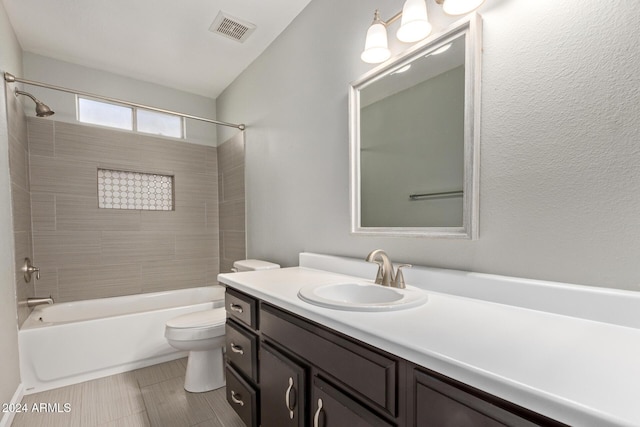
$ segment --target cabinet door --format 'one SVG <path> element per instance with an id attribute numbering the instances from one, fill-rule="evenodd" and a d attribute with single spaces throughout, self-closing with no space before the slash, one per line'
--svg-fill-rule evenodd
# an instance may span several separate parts
<path id="1" fill-rule="evenodd" d="M 385 420 L 354 401 L 329 384 L 318 377 L 314 377 L 313 381 L 311 413 L 311 426 L 316 427 L 391 427 L 392 425 Z"/>
<path id="2" fill-rule="evenodd" d="M 305 412 L 306 407 L 305 394 L 306 385 L 304 368 L 300 366 L 284 355 L 268 345 L 263 343 L 260 350 L 260 393 L 261 423 L 262 427 L 281 427 L 304 426 Z"/>
<path id="3" fill-rule="evenodd" d="M 415 371 L 415 392 L 413 404 L 415 409 L 415 420 L 413 424 L 416 427 L 489 427 L 510 426 L 519 427 L 542 426 L 558 426 L 562 424 L 526 410 L 475 389 L 473 391 L 467 386 L 467 390 L 463 389 L 464 385 L 454 385 L 453 380 L 449 380 L 423 372 Z"/>

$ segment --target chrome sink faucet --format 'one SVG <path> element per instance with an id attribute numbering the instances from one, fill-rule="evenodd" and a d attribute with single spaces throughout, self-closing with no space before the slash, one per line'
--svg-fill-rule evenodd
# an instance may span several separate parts
<path id="1" fill-rule="evenodd" d="M 405 267 L 411 267 L 411 264 L 403 264 L 399 266 L 396 273 L 394 275 L 393 265 L 386 252 L 380 249 L 376 249 L 368 254 L 365 260 L 368 262 L 375 262 L 379 268 L 376 276 L 375 283 L 384 286 L 389 286 L 404 289 L 405 285 L 404 278 L 401 269 Z"/>

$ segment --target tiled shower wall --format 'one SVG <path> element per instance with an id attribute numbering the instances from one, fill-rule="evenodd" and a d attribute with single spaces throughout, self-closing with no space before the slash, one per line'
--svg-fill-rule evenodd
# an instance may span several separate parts
<path id="1" fill-rule="evenodd" d="M 185 288 L 214 284 L 219 271 L 218 168 L 216 148 L 134 133 L 28 117 L 29 156 L 31 167 L 31 200 L 33 231 L 34 263 L 42 270 L 42 278 L 35 283 L 36 295 L 53 295 L 55 300 L 61 302 Z M 158 211 L 99 209 L 97 197 L 97 168 L 174 175 L 175 211 Z"/>
<path id="2" fill-rule="evenodd" d="M 245 238 L 245 201 L 244 178 L 244 134 L 240 132 L 218 147 L 218 171 L 220 226 L 220 266 L 221 272 L 229 272 L 235 260 L 244 259 L 246 255 Z"/>
<path id="3" fill-rule="evenodd" d="M 26 257 L 33 259 L 31 214 L 30 201 L 29 165 L 28 150 L 27 121 L 21 103 L 21 98 L 14 97 L 12 88 L 5 84 L 7 92 L 7 109 L 9 132 L 9 167 L 11 182 L 12 208 L 14 236 L 14 250 L 16 278 L 16 288 L 18 321 L 21 325 L 30 312 L 25 303 L 27 298 L 35 295 L 34 278 L 30 283 L 26 283 L 21 269 Z"/>

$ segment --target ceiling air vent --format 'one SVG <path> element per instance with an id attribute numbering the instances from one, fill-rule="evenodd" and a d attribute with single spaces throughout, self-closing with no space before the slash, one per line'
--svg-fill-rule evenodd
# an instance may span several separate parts
<path id="1" fill-rule="evenodd" d="M 256 25 L 240 19 L 231 16 L 221 11 L 217 16 L 208 30 L 212 32 L 243 43 L 255 29 Z"/>

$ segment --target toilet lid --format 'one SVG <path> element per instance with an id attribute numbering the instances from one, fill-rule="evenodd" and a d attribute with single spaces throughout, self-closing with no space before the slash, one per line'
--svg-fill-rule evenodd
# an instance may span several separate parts
<path id="1" fill-rule="evenodd" d="M 224 324 L 226 320 L 226 312 L 224 308 L 219 308 L 217 309 L 212 309 L 194 312 L 176 317 L 166 322 L 166 326 L 173 328 L 192 328 L 212 326 Z"/>

